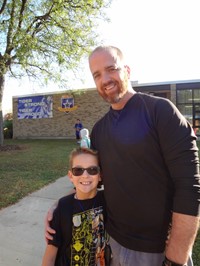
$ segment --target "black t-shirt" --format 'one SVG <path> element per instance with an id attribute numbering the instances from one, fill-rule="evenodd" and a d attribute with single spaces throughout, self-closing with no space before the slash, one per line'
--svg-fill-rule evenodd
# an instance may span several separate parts
<path id="1" fill-rule="evenodd" d="M 58 266 L 76 265 L 83 266 L 87 265 L 91 266 L 95 266 L 100 259 L 104 258 L 105 236 L 104 219 L 105 221 L 105 203 L 103 193 L 103 191 L 98 191 L 97 195 L 93 199 L 81 200 L 74 199 L 74 194 L 65 197 L 59 200 L 58 206 L 54 213 L 54 217 L 52 221 L 51 226 L 57 231 L 53 240 L 48 243 L 58 247 L 58 251 L 55 265 Z"/>

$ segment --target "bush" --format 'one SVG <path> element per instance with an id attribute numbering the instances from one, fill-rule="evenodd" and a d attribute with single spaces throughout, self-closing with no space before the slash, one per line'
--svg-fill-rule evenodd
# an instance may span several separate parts
<path id="1" fill-rule="evenodd" d="M 6 139 L 14 137 L 13 136 L 13 121 L 12 119 L 8 120 L 6 120 L 8 119 L 4 120 L 3 125 L 4 138 Z"/>

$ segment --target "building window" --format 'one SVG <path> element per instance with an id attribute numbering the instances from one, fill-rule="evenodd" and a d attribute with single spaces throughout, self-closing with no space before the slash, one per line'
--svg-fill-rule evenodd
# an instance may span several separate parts
<path id="1" fill-rule="evenodd" d="M 186 118 L 192 126 L 193 127 L 196 134 L 199 135 L 200 135 L 200 88 L 197 88 L 193 89 L 177 89 L 177 103 L 177 107 L 180 111 Z"/>

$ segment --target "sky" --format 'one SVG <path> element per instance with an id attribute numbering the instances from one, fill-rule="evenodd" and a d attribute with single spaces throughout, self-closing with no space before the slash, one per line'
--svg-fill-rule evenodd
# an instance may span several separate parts
<path id="1" fill-rule="evenodd" d="M 98 29 L 100 37 L 105 43 L 119 47 L 124 52 L 127 62 L 131 69 L 131 80 L 140 83 L 151 83 L 173 81 L 200 79 L 200 15 L 199 17 L 200 4 L 200 0 L 113 0 L 111 7 L 106 12 L 111 21 L 109 24 L 105 22 L 101 22 Z M 25 78 L 22 82 L 12 79 L 6 80 L 3 101 L 3 114 L 12 111 L 12 96 L 26 95 L 28 94 L 48 92 L 59 90 L 59 88 L 54 84 L 44 88 L 40 88 L 37 84 L 30 84 Z M 84 63 L 83 77 L 85 77 L 84 81 L 78 80 L 72 80 L 70 85 L 72 89 L 96 87 L 90 74 L 87 59 Z"/>

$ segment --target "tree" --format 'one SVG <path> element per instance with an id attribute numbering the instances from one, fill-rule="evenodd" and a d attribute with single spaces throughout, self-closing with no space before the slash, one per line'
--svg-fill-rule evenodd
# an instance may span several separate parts
<path id="1" fill-rule="evenodd" d="M 66 82 L 65 72 L 77 68 L 82 56 L 89 52 L 90 48 L 97 44 L 97 34 L 95 30 L 99 19 L 107 19 L 104 12 L 105 7 L 109 7 L 112 0 L 19 0 L 0 0 L 0 93 L 0 145 L 3 145 L 3 129 L 2 106 L 2 99 L 6 77 L 9 76 L 16 78 L 20 78 L 26 75 L 31 79 L 36 79 L 46 82 L 50 80 L 54 82 Z"/>

